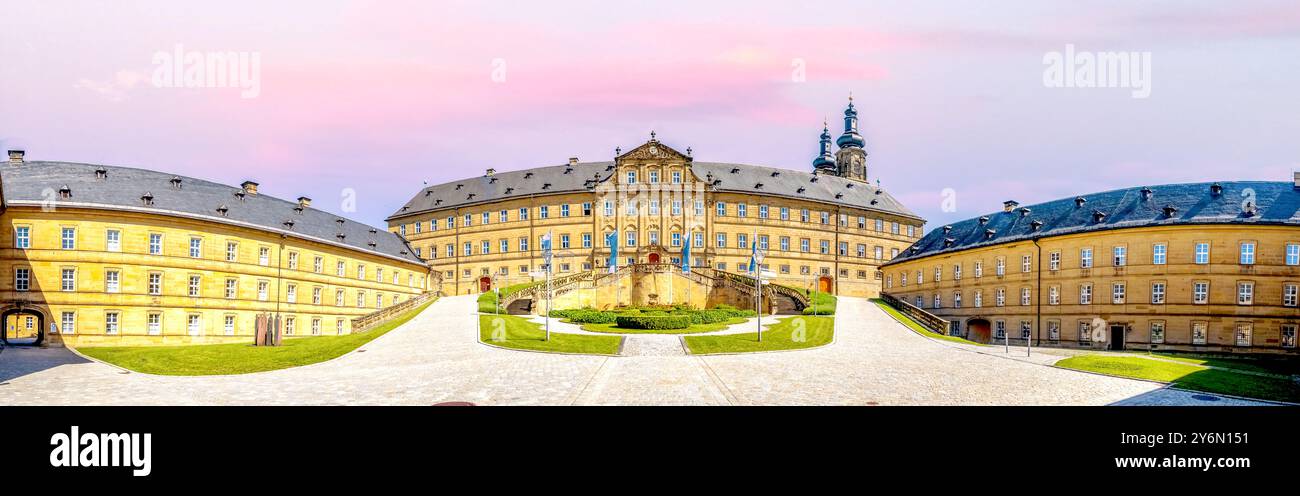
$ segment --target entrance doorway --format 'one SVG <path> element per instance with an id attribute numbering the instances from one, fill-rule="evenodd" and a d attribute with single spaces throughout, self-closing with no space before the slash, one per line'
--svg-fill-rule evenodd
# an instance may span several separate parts
<path id="1" fill-rule="evenodd" d="M 490 277 L 484 276 L 479 279 L 479 290 L 481 293 L 491 291 L 491 286 L 492 282 Z"/>
<path id="2" fill-rule="evenodd" d="M 40 345 L 45 338 L 44 315 L 38 311 L 22 309 L 11 309 L 2 314 L 3 332 L 0 337 L 6 345 Z"/>
<path id="3" fill-rule="evenodd" d="M 987 319 L 978 318 L 967 321 L 967 338 L 972 341 L 979 343 L 989 343 L 991 338 L 990 323 Z"/>
<path id="4" fill-rule="evenodd" d="M 650 264 L 655 264 L 660 263 L 661 258 L 659 254 L 657 253 L 650 253 L 648 256 L 648 260 Z"/>
<path id="5" fill-rule="evenodd" d="M 818 280 L 818 291 L 820 292 L 831 293 L 833 285 L 831 276 L 821 276 Z"/>
<path id="6" fill-rule="evenodd" d="M 1126 326 L 1122 325 L 1110 325 L 1110 341 L 1108 349 L 1113 350 L 1125 350 L 1125 342 L 1124 344 Z"/>

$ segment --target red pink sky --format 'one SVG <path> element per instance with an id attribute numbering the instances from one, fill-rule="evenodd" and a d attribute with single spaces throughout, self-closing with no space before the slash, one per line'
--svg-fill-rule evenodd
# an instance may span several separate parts
<path id="1" fill-rule="evenodd" d="M 1300 6 L 1294 2 L 914 2 L 241 2 L 3 2 L 0 11 L 0 146 L 27 149 L 29 159 L 78 161 L 146 167 L 229 183 L 255 178 L 267 193 L 283 197 L 312 196 L 319 208 L 339 212 L 344 188 L 356 190 L 357 220 L 379 224 L 427 181 L 431 184 L 498 170 L 561 164 L 570 156 L 603 161 L 646 140 L 651 129 L 668 145 L 693 148 L 697 159 L 808 169 L 824 117 L 834 127 L 851 91 L 861 112 L 871 175 L 934 225 L 997 210 L 1006 198 L 1028 203 L 1111 188 L 1184 181 L 1249 179 L 1286 180 L 1300 165 Z M 1122 88 L 1050 88 L 1043 86 L 1043 56 L 1069 44 L 1080 51 L 1151 51 L 1151 97 L 1137 100 Z M 152 83 L 155 53 L 179 46 L 194 52 L 256 52 L 260 58 L 259 94 L 246 100 L 235 88 L 159 88 Z M 940 210 L 943 189 L 957 191 L 957 211 Z M 792 78 L 795 64 L 802 64 L 806 79 Z"/>

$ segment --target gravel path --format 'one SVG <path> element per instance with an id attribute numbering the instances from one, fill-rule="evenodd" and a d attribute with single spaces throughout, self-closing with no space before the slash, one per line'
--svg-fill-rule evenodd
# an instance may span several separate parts
<path id="1" fill-rule="evenodd" d="M 84 360 L 64 349 L 6 349 L 0 356 L 0 405 L 37 404 L 400 404 L 427 405 L 448 400 L 494 405 L 553 404 L 677 405 L 782 404 L 980 405 L 1228 404 L 1207 401 L 1151 383 L 1070 371 L 1001 356 L 1001 349 L 988 350 L 931 340 L 910 332 L 866 299 L 840 299 L 836 342 L 823 348 L 790 352 L 700 357 L 669 354 L 676 336 L 653 336 L 630 345 L 641 356 L 603 357 L 536 353 L 500 349 L 478 344 L 474 296 L 458 296 L 441 299 L 412 321 L 339 359 L 305 367 L 238 376 L 172 377 L 127 373 L 100 363 Z"/>

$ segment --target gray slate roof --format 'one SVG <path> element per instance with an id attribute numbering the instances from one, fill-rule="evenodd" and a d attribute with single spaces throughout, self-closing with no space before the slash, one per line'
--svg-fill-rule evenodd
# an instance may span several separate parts
<path id="1" fill-rule="evenodd" d="M 425 187 L 387 219 L 391 221 L 406 216 L 438 210 L 535 195 L 581 192 L 609 178 L 613 171 L 614 162 L 583 162 L 572 165 L 551 166 L 508 172 L 498 172 L 490 176 L 481 176 Z M 823 174 L 785 169 L 741 164 L 692 162 L 693 173 L 702 181 L 712 177 L 717 191 L 778 196 L 843 205 L 889 213 L 921 220 L 918 216 L 887 193 L 871 184 Z"/>
<path id="2" fill-rule="evenodd" d="M 236 195 L 242 188 L 152 170 L 91 164 L 45 161 L 29 161 L 19 165 L 5 164 L 0 167 L 0 181 L 5 201 L 10 204 L 21 201 L 41 202 L 48 189 L 54 193 L 56 204 L 65 203 L 73 205 L 124 207 L 168 215 L 197 216 L 213 221 L 246 225 L 314 240 L 415 263 L 421 263 L 404 239 L 393 233 L 310 207 L 296 213 L 297 203 L 260 194 L 246 195 L 242 201 Z M 71 199 L 59 199 L 57 192 L 66 185 L 71 191 Z M 141 197 L 148 193 L 153 196 L 153 204 L 147 207 Z M 107 178 L 99 179 L 95 171 L 103 169 Z M 224 217 L 216 210 L 223 205 L 228 209 Z M 173 178 L 180 178 L 180 189 L 172 185 Z M 288 220 L 294 221 L 291 228 L 283 224 Z M 342 241 L 336 237 L 339 233 L 346 235 Z"/>
<path id="3" fill-rule="evenodd" d="M 1241 181 L 1237 182 L 1173 184 L 1147 187 L 1135 187 L 1090 194 L 1021 207 L 1017 206 L 1010 212 L 1001 211 L 962 221 L 934 229 L 885 266 L 939 254 L 1030 239 L 1086 232 L 1141 227 L 1172 225 L 1238 224 L 1249 225 L 1300 225 L 1300 191 L 1290 182 Z M 1254 213 L 1249 213 L 1244 207 L 1251 191 L 1256 200 Z M 1222 188 L 1218 194 L 1211 193 L 1214 185 Z M 1166 214 L 1166 206 L 1175 209 Z M 1035 229 L 1035 221 L 1042 223 Z"/>

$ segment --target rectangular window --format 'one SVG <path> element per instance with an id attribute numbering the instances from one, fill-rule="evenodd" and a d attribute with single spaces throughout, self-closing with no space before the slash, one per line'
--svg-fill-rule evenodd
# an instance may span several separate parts
<path id="1" fill-rule="evenodd" d="M 674 216 L 678 216 L 682 215 L 682 200 L 673 200 L 671 204 L 671 214 Z"/>
<path id="2" fill-rule="evenodd" d="M 1005 275 L 1006 262 L 1004 258 L 1000 257 L 996 259 L 996 274 L 999 278 Z"/>
<path id="3" fill-rule="evenodd" d="M 726 216 L 726 206 L 725 202 L 717 202 L 715 206 L 715 215 L 719 217 Z"/>
<path id="4" fill-rule="evenodd" d="M 237 261 L 238 251 L 238 244 L 234 242 L 227 242 L 226 249 L 225 260 L 228 262 L 233 262 Z"/>
<path id="5" fill-rule="evenodd" d="M 695 248 L 703 248 L 704 242 L 703 232 L 694 232 L 693 235 L 693 244 Z"/>
<path id="6" fill-rule="evenodd" d="M 637 180 L 637 175 L 636 171 L 627 171 L 626 176 L 626 183 L 630 185 L 631 184 L 636 184 Z"/>
<path id="7" fill-rule="evenodd" d="M 1255 242 L 1244 242 L 1240 244 L 1240 252 L 1239 263 L 1242 265 L 1253 265 L 1255 262 Z"/>
<path id="8" fill-rule="evenodd" d="M 1166 287 L 1164 282 L 1153 282 L 1151 285 L 1151 304 L 1165 304 L 1165 299 Z"/>
<path id="9" fill-rule="evenodd" d="M 311 335 L 320 335 L 321 331 L 321 318 L 313 318 L 311 322 Z"/>
<path id="10" fill-rule="evenodd" d="M 1054 271 L 1058 271 L 1060 268 L 1060 255 L 1061 255 L 1059 251 L 1049 253 L 1049 270 Z"/>
<path id="11" fill-rule="evenodd" d="M 225 335 L 235 335 L 235 328 L 236 318 L 233 314 L 224 316 L 224 321 L 223 330 Z"/>
<path id="12" fill-rule="evenodd" d="M 158 233 L 149 233 L 149 254 L 154 255 L 162 255 L 162 234 Z"/>
<path id="13" fill-rule="evenodd" d="M 694 214 L 697 216 L 703 216 L 705 211 L 704 208 L 704 200 L 694 200 Z"/>
<path id="14" fill-rule="evenodd" d="M 1060 300 L 1060 286 L 1050 286 L 1049 289 L 1049 305 L 1055 305 L 1059 304 Z"/>
<path id="15" fill-rule="evenodd" d="M 190 241 L 189 256 L 192 258 L 202 258 L 202 238 L 191 238 Z"/>
<path id="16" fill-rule="evenodd" d="M 26 226 L 15 227 L 15 248 L 22 249 L 26 249 L 30 248 L 30 227 Z"/>
<path id="17" fill-rule="evenodd" d="M 1127 246 L 1115 246 L 1113 249 L 1113 266 L 1118 267 L 1122 267 L 1126 266 L 1127 260 Z"/>
<path id="18" fill-rule="evenodd" d="M 315 256 L 313 263 L 313 271 L 316 273 L 321 273 L 323 270 L 323 257 Z M 419 255 L 417 251 L 417 256 Z"/>
<path id="19" fill-rule="evenodd" d="M 649 201 L 649 215 L 659 215 L 660 211 L 659 206 L 659 201 L 653 199 Z"/>
<path id="20" fill-rule="evenodd" d="M 188 279 L 188 296 L 192 297 L 196 297 L 200 296 L 201 286 L 201 277 L 197 275 L 190 275 Z"/>
<path id="21" fill-rule="evenodd" d="M 1006 328 L 1005 321 L 1001 320 L 996 320 L 994 323 L 995 331 L 994 335 L 995 339 L 1004 339 L 1006 336 Z"/>
<path id="22" fill-rule="evenodd" d="M 462 223 L 464 227 L 471 227 L 473 219 L 472 214 L 467 213 L 463 215 L 463 219 Z"/>
<path id="23" fill-rule="evenodd" d="M 152 312 L 147 314 L 147 333 L 150 335 L 157 335 L 161 334 L 161 314 Z"/>
<path id="24" fill-rule="evenodd" d="M 1283 324 L 1280 329 L 1280 346 L 1283 348 L 1295 348 L 1297 345 L 1297 326 L 1293 324 Z"/>
<path id="25" fill-rule="evenodd" d="M 225 299 L 233 299 L 237 297 L 238 280 L 233 278 L 227 278 L 225 284 Z"/>
<path id="26" fill-rule="evenodd" d="M 505 253 L 509 252 L 509 244 L 508 239 L 499 239 L 499 246 L 500 252 Z"/>
<path id="27" fill-rule="evenodd" d="M 1150 321 L 1150 343 L 1155 344 L 1159 344 L 1164 343 L 1165 337 L 1165 321 Z"/>
<path id="28" fill-rule="evenodd" d="M 1078 339 L 1079 343 L 1083 344 L 1087 344 L 1091 343 L 1091 324 L 1088 322 L 1084 322 L 1079 322 Z"/>
<path id="29" fill-rule="evenodd" d="M 1021 306 L 1027 306 L 1031 304 L 1031 288 L 1022 288 L 1021 293 Z"/>
<path id="30" fill-rule="evenodd" d="M 1112 304 L 1124 304 L 1126 300 L 1126 284 L 1122 282 L 1117 282 L 1112 284 Z"/>
<path id="31" fill-rule="evenodd" d="M 106 250 L 110 252 L 121 252 L 121 230 L 110 229 L 106 231 Z"/>
<path id="32" fill-rule="evenodd" d="M 519 251 L 529 251 L 529 241 L 527 237 L 521 237 L 518 239 Z"/>
<path id="33" fill-rule="evenodd" d="M 545 219 L 549 218 L 549 208 L 546 204 L 539 207 L 539 219 Z"/>
<path id="34" fill-rule="evenodd" d="M 629 247 L 633 247 L 637 246 L 637 240 L 636 231 L 627 231 L 625 234 L 625 244 Z"/>
<path id="35" fill-rule="evenodd" d="M 1163 265 L 1167 264 L 1167 245 L 1163 243 L 1159 243 L 1154 245 L 1153 246 L 1153 250 L 1152 263 L 1155 265 Z"/>
<path id="36" fill-rule="evenodd" d="M 288 255 L 288 268 L 291 270 L 298 270 L 298 262 L 299 258 L 297 252 L 289 252 Z"/>
<path id="37" fill-rule="evenodd" d="M 270 247 L 259 247 L 258 256 L 258 261 L 259 265 L 265 266 L 269 265 L 269 259 Z"/>
<path id="38" fill-rule="evenodd" d="M 1250 323 L 1237 323 L 1235 327 L 1235 342 L 1236 346 L 1252 346 L 1252 341 L 1253 325 Z"/>
<path id="39" fill-rule="evenodd" d="M 962 277 L 962 264 L 954 264 L 953 269 L 953 276 L 954 280 L 960 280 Z M 877 259 L 881 251 L 880 247 L 877 247 L 876 251 L 877 253 Z"/>
<path id="40" fill-rule="evenodd" d="M 982 290 L 976 290 L 974 297 L 974 307 L 978 308 L 982 307 Z"/>
<path id="41" fill-rule="evenodd" d="M 780 220 L 785 221 L 789 220 L 789 207 L 780 207 L 779 212 L 779 216 Z"/>
<path id="42" fill-rule="evenodd" d="M 1080 268 L 1091 268 L 1093 259 L 1092 258 L 1092 248 L 1084 248 L 1080 250 Z"/>
<path id="43" fill-rule="evenodd" d="M 286 288 L 286 301 L 289 303 L 296 303 L 296 284 L 287 284 Z"/>
<path id="44" fill-rule="evenodd" d="M 322 301 L 322 287 L 314 287 L 312 293 L 312 304 L 316 305 L 320 305 Z"/>
<path id="45" fill-rule="evenodd" d="M 648 177 L 650 183 L 655 184 L 659 183 L 659 172 L 653 170 L 648 172 L 649 176 Z"/>
<path id="46" fill-rule="evenodd" d="M 1285 250 L 1285 264 L 1291 266 L 1300 265 L 1300 244 L 1287 244 Z"/>
<path id="47" fill-rule="evenodd" d="M 120 272 L 116 270 L 107 270 L 105 273 L 105 293 L 116 293 L 120 292 Z M 155 292 L 150 294 L 156 294 Z"/>
<path id="48" fill-rule="evenodd" d="M 974 265 L 974 278 L 982 278 L 982 261 L 976 261 Z"/>
<path id="49" fill-rule="evenodd" d="M 1238 282 L 1238 292 L 1237 305 L 1253 305 L 1253 282 Z"/>
<path id="50" fill-rule="evenodd" d="M 116 335 L 119 330 L 119 314 L 116 312 L 105 312 L 105 334 Z"/>
<path id="51" fill-rule="evenodd" d="M 503 223 L 508 222 L 508 214 L 509 210 L 504 209 L 499 211 L 498 216 L 498 222 Z"/>
<path id="52" fill-rule="evenodd" d="M 806 223 L 810 221 L 810 211 L 807 209 L 801 209 L 800 214 L 800 221 Z"/>
<path id="53" fill-rule="evenodd" d="M 1210 247 L 1209 243 L 1196 243 L 1194 250 L 1194 264 L 1209 264 L 1209 257 Z"/>
<path id="54" fill-rule="evenodd" d="M 1059 341 L 1060 337 L 1060 321 L 1051 320 L 1047 322 L 1048 332 L 1048 339 L 1051 341 Z"/>
<path id="55" fill-rule="evenodd" d="M 769 215 L 769 210 L 768 205 L 760 204 L 758 212 L 758 217 L 761 219 L 767 219 Z"/>
<path id="56" fill-rule="evenodd" d="M 727 237 L 726 233 L 716 233 L 715 238 L 715 247 L 720 248 L 727 248 Z"/>
<path id="57" fill-rule="evenodd" d="M 257 281 L 257 297 L 259 301 L 267 301 L 269 296 L 268 294 L 269 284 L 267 281 Z"/>
<path id="58" fill-rule="evenodd" d="M 1080 298 L 1079 303 L 1086 305 L 1091 304 L 1092 300 L 1092 284 L 1084 284 L 1080 286 Z"/>
<path id="59" fill-rule="evenodd" d="M 1005 305 L 1005 288 L 997 288 L 995 294 L 995 305 L 1000 307 Z"/>
<path id="60" fill-rule="evenodd" d="M 1192 342 L 1196 345 L 1203 345 L 1207 343 L 1208 327 L 1208 323 L 1204 322 L 1192 322 Z"/>
<path id="61" fill-rule="evenodd" d="M 737 244 L 738 248 L 743 249 L 749 249 L 748 239 L 748 235 L 744 233 L 737 233 L 736 237 L 737 239 Z"/>
<path id="62" fill-rule="evenodd" d="M 486 240 L 482 240 L 480 246 L 480 254 L 490 254 L 490 241 Z"/>
<path id="63" fill-rule="evenodd" d="M 747 204 L 743 203 L 738 203 L 736 206 L 736 213 L 737 217 L 747 217 Z"/>
<path id="64" fill-rule="evenodd" d="M 1032 262 L 1032 255 L 1022 255 L 1022 273 L 1027 273 L 1031 272 Z"/>
<path id="65" fill-rule="evenodd" d="M 76 249 L 76 232 L 75 228 L 65 228 L 67 227 L 61 229 L 61 248 L 64 250 L 72 250 Z"/>
<path id="66" fill-rule="evenodd" d="M 962 306 L 962 294 L 959 292 L 953 292 L 953 307 L 959 310 Z"/>
<path id="67" fill-rule="evenodd" d="M 486 225 L 490 224 L 490 216 L 491 218 L 490 212 L 486 211 L 485 211 L 481 213 L 481 223 L 482 225 Z"/>
<path id="68" fill-rule="evenodd" d="M 64 268 L 61 272 L 61 291 L 76 291 L 76 270 L 71 268 Z"/>
<path id="69" fill-rule="evenodd" d="M 61 312 L 61 325 L 60 332 L 64 334 L 74 334 L 76 330 L 75 319 L 75 312 L 67 311 Z"/>
<path id="70" fill-rule="evenodd" d="M 677 184 L 682 183 L 682 175 L 681 171 L 675 171 L 677 170 L 671 172 L 672 183 Z"/>
<path id="71" fill-rule="evenodd" d="M 1193 304 L 1206 304 L 1208 301 L 1208 282 L 1193 282 Z"/>
<path id="72" fill-rule="evenodd" d="M 1292 307 L 1297 306 L 1297 292 L 1298 288 L 1297 284 L 1288 283 L 1283 285 L 1283 296 L 1282 300 L 1283 306 Z"/>
<path id="73" fill-rule="evenodd" d="M 682 246 L 682 242 L 681 233 L 673 232 L 671 235 L 671 246 L 678 247 Z M 652 231 L 652 237 L 655 235 Z"/>

